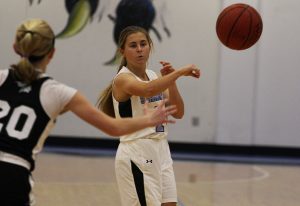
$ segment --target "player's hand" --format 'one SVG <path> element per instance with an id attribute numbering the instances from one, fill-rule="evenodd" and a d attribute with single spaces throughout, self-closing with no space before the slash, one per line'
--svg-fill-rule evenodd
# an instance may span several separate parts
<path id="1" fill-rule="evenodd" d="M 175 72 L 175 70 L 169 62 L 164 61 L 160 61 L 160 63 L 162 66 L 161 70 L 160 71 L 161 75 L 164 76 L 173 72 L 174 70 Z"/>
<path id="2" fill-rule="evenodd" d="M 177 109 L 175 105 L 173 105 L 165 106 L 165 105 L 168 100 L 166 99 L 162 100 L 159 105 L 154 109 L 149 108 L 147 100 L 144 105 L 144 114 L 149 116 L 150 120 L 150 121 L 153 126 L 165 123 L 175 123 L 175 121 L 170 119 L 168 119 L 168 116 L 173 114 L 177 112 Z"/>
<path id="3" fill-rule="evenodd" d="M 188 65 L 187 65 L 181 68 L 181 72 L 182 71 L 184 76 L 191 76 L 195 78 L 200 78 L 201 72 L 200 74 L 200 70 L 199 67 L 198 69 L 196 65 L 192 64 Z"/>

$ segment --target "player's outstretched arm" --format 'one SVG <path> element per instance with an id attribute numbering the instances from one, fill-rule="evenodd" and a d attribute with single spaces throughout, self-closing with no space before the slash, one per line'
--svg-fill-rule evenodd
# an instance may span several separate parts
<path id="1" fill-rule="evenodd" d="M 187 65 L 156 79 L 149 82 L 142 82 L 137 80 L 133 75 L 129 74 L 120 74 L 114 81 L 114 86 L 116 91 L 122 91 L 123 94 L 126 94 L 130 96 L 133 95 L 137 96 L 150 97 L 155 95 L 166 90 L 167 89 L 180 77 L 185 76 L 190 76 L 195 78 L 199 78 L 200 76 L 200 70 L 195 66 L 197 65 L 190 64 L 192 65 Z"/>
<path id="2" fill-rule="evenodd" d="M 84 96 L 77 92 L 75 95 L 66 107 L 66 109 L 71 111 L 75 114 L 80 118 L 111 136 L 120 136 L 126 134 L 131 133 L 144 128 L 164 123 L 174 123 L 174 120 L 168 120 L 168 116 L 174 114 L 176 111 L 176 106 L 172 105 L 166 107 L 164 106 L 166 101 L 162 101 L 160 105 L 154 111 L 146 106 L 145 111 L 145 115 L 141 117 L 116 119 L 109 116 L 99 110 L 90 103 Z"/>

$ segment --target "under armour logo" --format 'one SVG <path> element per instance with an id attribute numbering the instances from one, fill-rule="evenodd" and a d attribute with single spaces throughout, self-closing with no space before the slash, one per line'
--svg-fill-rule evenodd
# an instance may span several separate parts
<path id="1" fill-rule="evenodd" d="M 146 160 L 146 163 L 152 163 L 152 160 Z"/>

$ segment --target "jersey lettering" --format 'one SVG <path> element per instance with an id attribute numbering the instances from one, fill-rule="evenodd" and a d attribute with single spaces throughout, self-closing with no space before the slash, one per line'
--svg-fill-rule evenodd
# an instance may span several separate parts
<path id="1" fill-rule="evenodd" d="M 3 118 L 9 113 L 10 107 L 8 103 L 4 101 L 0 100 L 0 119 Z M 0 131 L 2 130 L 3 124 L 0 123 Z"/>
<path id="2" fill-rule="evenodd" d="M 5 125 L 0 123 L 0 132 L 4 129 L 3 127 L 5 126 L 7 132 L 10 137 L 16 138 L 20 140 L 26 139 L 29 135 L 32 128 L 37 117 L 34 110 L 32 108 L 22 105 L 13 109 L 12 115 L 11 116 L 6 126 Z M 0 100 L 0 119 L 7 116 L 11 108 L 8 103 L 8 102 Z M 23 123 L 19 129 L 18 125 L 21 123 Z M 20 121 L 23 120 L 25 121 Z"/>

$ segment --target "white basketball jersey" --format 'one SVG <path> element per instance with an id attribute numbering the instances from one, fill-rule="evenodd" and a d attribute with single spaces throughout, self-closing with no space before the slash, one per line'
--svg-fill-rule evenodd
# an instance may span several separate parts
<path id="1" fill-rule="evenodd" d="M 153 109 L 158 106 L 158 105 L 163 99 L 163 92 L 156 95 L 148 98 L 137 96 L 131 96 L 130 99 L 125 102 L 118 102 L 114 97 L 114 95 L 112 95 L 115 114 L 116 118 L 135 117 L 144 115 L 144 106 L 146 99 L 148 102 L 148 106 Z M 167 134 L 167 128 L 165 124 L 162 124 L 155 127 L 149 127 L 130 134 L 121 136 L 119 141 L 131 141 L 140 138 L 151 138 L 158 139 L 165 138 Z M 144 82 L 148 82 L 158 78 L 157 74 L 151 70 L 146 70 L 146 73 L 150 81 L 144 81 L 142 80 L 127 68 L 123 67 L 115 77 L 115 78 L 119 75 L 123 73 L 129 73 L 133 75 L 137 80 Z"/>

